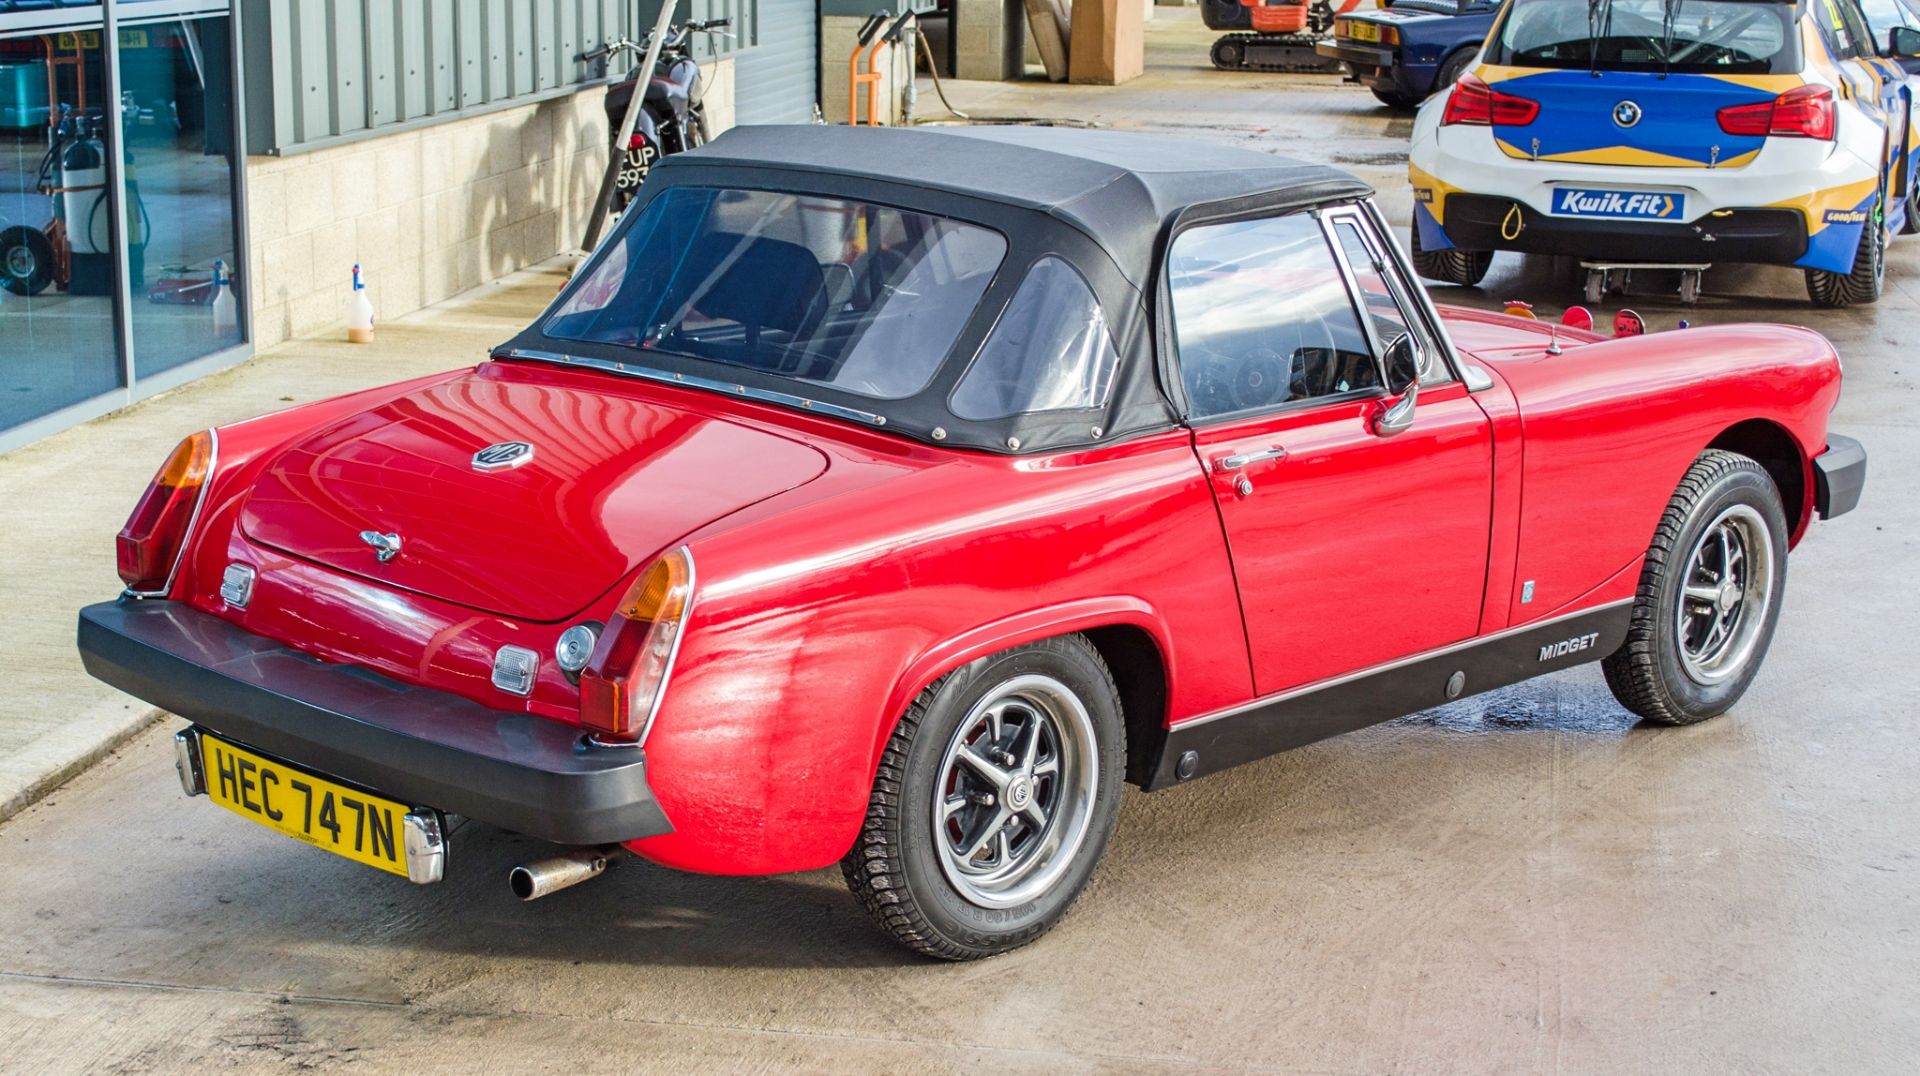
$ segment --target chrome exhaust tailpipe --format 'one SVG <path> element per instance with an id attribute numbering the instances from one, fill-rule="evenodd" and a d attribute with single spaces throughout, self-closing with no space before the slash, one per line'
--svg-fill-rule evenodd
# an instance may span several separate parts
<path id="1" fill-rule="evenodd" d="M 627 853 L 619 844 L 576 848 L 559 855 L 516 866 L 509 872 L 509 885 L 515 896 L 522 901 L 532 901 L 589 880 L 602 874 L 618 859 Z"/>

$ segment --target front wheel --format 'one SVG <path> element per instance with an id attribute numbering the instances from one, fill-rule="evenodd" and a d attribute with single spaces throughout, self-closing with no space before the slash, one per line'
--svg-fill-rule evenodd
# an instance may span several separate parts
<path id="1" fill-rule="evenodd" d="M 937 681 L 912 702 L 889 741 L 878 768 L 866 823 L 841 865 L 849 886 L 882 928 L 916 952 L 948 960 L 979 960 L 1034 941 L 1061 920 L 1090 877 L 1114 829 L 1123 778 L 1125 731 L 1114 681 L 1102 658 L 1084 637 L 1075 635 L 1037 642 L 972 662 Z"/>
<path id="2" fill-rule="evenodd" d="M 8 228 L 0 233 L 0 288 L 17 295 L 32 296 L 42 291 L 53 281 L 55 273 L 55 251 L 47 235 L 38 229 L 21 225 Z"/>
<path id="3" fill-rule="evenodd" d="M 1725 712 L 1741 697 L 1760 667 L 1778 619 L 1785 579 L 1788 525 L 1778 490 L 1766 470 L 1750 458 L 1722 450 L 1708 450 L 1693 463 L 1666 509 L 1645 559 L 1626 642 L 1601 664 L 1609 687 L 1621 705 L 1649 721 L 1678 725 L 1693 724 Z"/>

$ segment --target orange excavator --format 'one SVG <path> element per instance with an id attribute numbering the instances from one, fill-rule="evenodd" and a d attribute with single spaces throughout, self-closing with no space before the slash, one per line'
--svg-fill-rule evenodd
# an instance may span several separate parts
<path id="1" fill-rule="evenodd" d="M 1211 48 L 1212 63 L 1222 70 L 1272 72 L 1339 73 L 1341 64 L 1318 55 L 1314 46 L 1331 31 L 1335 17 L 1359 7 L 1363 0 L 1202 0 L 1202 19 L 1210 29 L 1228 31 Z"/>

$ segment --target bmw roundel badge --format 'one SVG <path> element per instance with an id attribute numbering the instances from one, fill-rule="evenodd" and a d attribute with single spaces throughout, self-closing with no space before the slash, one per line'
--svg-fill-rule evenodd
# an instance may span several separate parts
<path id="1" fill-rule="evenodd" d="M 1642 110 L 1638 104 L 1630 100 L 1623 100 L 1615 105 L 1612 111 L 1612 119 L 1619 128 L 1630 128 L 1636 125 L 1642 118 Z"/>
<path id="2" fill-rule="evenodd" d="M 530 461 L 534 454 L 534 446 L 527 442 L 518 440 L 497 443 L 477 451 L 472 458 L 472 466 L 475 471 L 488 472 L 510 469 Z"/>

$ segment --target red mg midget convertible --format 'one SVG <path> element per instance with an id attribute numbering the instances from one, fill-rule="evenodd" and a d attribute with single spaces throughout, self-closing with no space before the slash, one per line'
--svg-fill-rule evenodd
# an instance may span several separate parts
<path id="1" fill-rule="evenodd" d="M 1431 304 L 1356 178 L 1244 150 L 1124 134 L 1034 129 L 886 130 L 744 128 L 658 166 L 624 220 L 544 315 L 478 365 L 194 434 L 174 450 L 118 539 L 122 597 L 81 610 L 78 643 L 92 674 L 187 720 L 175 743 L 182 784 L 257 823 L 419 883 L 442 876 L 450 817 L 470 819 L 563 845 L 510 877 L 524 899 L 591 877 L 625 852 L 686 871 L 753 874 L 839 866 L 882 928 L 923 954 L 966 960 L 1018 947 L 1056 924 L 1088 880 L 1112 833 L 1123 782 L 1160 790 L 1275 752 L 1527 678 L 1598 660 L 1622 705 L 1653 722 L 1692 723 L 1727 711 L 1755 677 L 1780 612 L 1788 551 L 1815 519 L 1850 510 L 1864 483 L 1864 451 L 1827 430 L 1841 365 L 1823 337 L 1791 326 L 1741 325 L 1616 338 Z"/>

